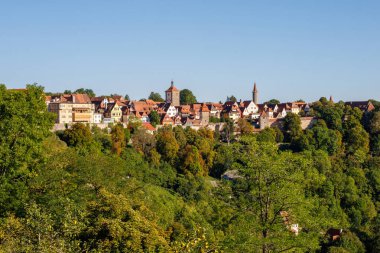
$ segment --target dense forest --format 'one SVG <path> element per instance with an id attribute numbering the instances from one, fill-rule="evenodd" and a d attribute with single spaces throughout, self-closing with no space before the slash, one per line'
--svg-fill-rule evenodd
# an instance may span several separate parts
<path id="1" fill-rule="evenodd" d="M 2 84 L 0 92 L 0 252 L 305 252 L 380 252 L 380 114 L 378 104 L 376 110 L 369 113 L 347 107 L 342 103 L 333 103 L 323 98 L 313 104 L 311 113 L 319 119 L 310 130 L 302 130 L 299 115 L 290 114 L 285 117 L 283 129 L 269 128 L 254 134 L 249 123 L 241 119 L 236 126 L 229 122 L 221 133 L 205 129 L 195 130 L 179 127 L 162 127 L 153 135 L 146 132 L 137 120 L 131 120 L 127 128 L 116 124 L 105 130 L 78 123 L 63 131 L 51 132 L 55 116 L 47 112 L 43 88 L 29 84 L 26 90 L 9 90 Z M 327 231 L 340 230 L 339 237 L 335 238 Z M 296 234 L 292 228 L 295 223 L 299 227 Z"/>

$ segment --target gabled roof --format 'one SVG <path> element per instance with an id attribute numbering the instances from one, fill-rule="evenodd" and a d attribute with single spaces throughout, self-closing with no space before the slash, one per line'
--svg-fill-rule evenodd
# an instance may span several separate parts
<path id="1" fill-rule="evenodd" d="M 154 131 L 157 129 L 151 125 L 151 124 L 147 122 L 143 122 L 142 125 L 145 129 L 150 131 Z"/>
<path id="2" fill-rule="evenodd" d="M 144 102 L 148 103 L 146 104 L 153 107 L 154 106 L 156 106 L 157 102 L 153 101 L 155 100 L 148 99 Z"/>
<path id="3" fill-rule="evenodd" d="M 190 113 L 190 105 L 182 105 L 181 107 L 180 105 L 180 110 L 179 110 L 182 114 L 186 114 Z"/>
<path id="4" fill-rule="evenodd" d="M 204 112 L 210 112 L 210 111 L 206 104 L 203 104 L 201 108 L 201 111 Z"/>
<path id="5" fill-rule="evenodd" d="M 223 112 L 228 113 L 234 112 L 239 113 L 241 113 L 241 111 L 237 103 L 236 102 L 228 101 L 223 105 Z"/>
<path id="6" fill-rule="evenodd" d="M 169 123 L 167 122 L 171 123 L 174 123 L 174 121 L 168 114 L 164 114 L 163 116 L 162 114 L 161 121 L 162 123 L 166 123 L 164 122 Z"/>
<path id="7" fill-rule="evenodd" d="M 72 94 L 72 102 L 75 103 L 82 103 L 80 104 L 87 103 L 91 103 L 91 100 L 87 94 Z"/>
<path id="8" fill-rule="evenodd" d="M 64 94 L 62 95 L 58 95 L 52 96 L 50 97 L 51 101 L 52 102 L 56 102 L 60 103 L 64 102 L 65 103 L 84 104 L 90 104 L 91 102 L 91 100 L 87 94 Z"/>
<path id="9" fill-rule="evenodd" d="M 130 104 L 131 107 L 133 111 L 140 112 L 144 112 L 148 114 L 152 111 L 154 110 L 155 105 L 150 104 L 152 103 L 148 103 L 145 101 L 132 101 Z"/>
<path id="10" fill-rule="evenodd" d="M 212 103 L 213 108 L 217 109 L 215 110 L 220 110 L 220 112 L 223 108 L 223 105 L 219 103 Z"/>
<path id="11" fill-rule="evenodd" d="M 115 106 L 115 103 L 107 103 L 107 107 L 105 108 L 105 112 L 108 113 L 112 111 Z"/>
<path id="12" fill-rule="evenodd" d="M 253 101 L 249 100 L 245 101 L 244 100 L 241 104 L 242 107 L 247 108 L 251 103 L 255 103 Z"/>
<path id="13" fill-rule="evenodd" d="M 91 102 L 101 102 L 107 97 L 103 96 L 99 96 L 101 97 L 93 97 L 91 98 Z"/>
<path id="14" fill-rule="evenodd" d="M 363 111 L 371 111 L 375 108 L 371 102 L 369 101 L 348 101 L 344 103 L 346 104 L 345 105 L 351 106 L 353 108 L 358 108 Z"/>

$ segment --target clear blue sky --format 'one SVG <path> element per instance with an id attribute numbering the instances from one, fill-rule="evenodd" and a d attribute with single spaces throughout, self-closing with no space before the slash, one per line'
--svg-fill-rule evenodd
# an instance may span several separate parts
<path id="1" fill-rule="evenodd" d="M 322 0 L 235 1 L 209 0 L 158 0 L 150 1 L 138 0 L 132 1 L 36 0 L 30 1 L 2 0 L 0 7 L 0 81 L 10 87 L 24 87 L 26 83 L 36 82 L 45 87 L 46 91 L 74 90 L 79 87 L 92 88 L 98 95 L 111 93 L 128 94 L 135 99 L 147 97 L 150 91 L 163 92 L 170 84 L 172 78 L 179 89 L 190 88 L 200 101 L 224 101 L 227 95 L 232 94 L 241 99 L 250 99 L 253 82 L 257 82 L 261 101 L 276 98 L 282 101 L 289 101 L 301 98 L 311 101 L 323 96 L 333 95 L 335 99 L 358 100 L 371 98 L 380 99 L 380 1 Z"/>

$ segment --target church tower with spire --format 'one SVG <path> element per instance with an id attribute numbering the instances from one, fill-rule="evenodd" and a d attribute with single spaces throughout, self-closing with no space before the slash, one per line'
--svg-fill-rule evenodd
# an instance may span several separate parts
<path id="1" fill-rule="evenodd" d="M 257 106 L 258 102 L 258 91 L 256 86 L 256 82 L 254 82 L 253 92 L 252 93 L 253 101 Z"/>

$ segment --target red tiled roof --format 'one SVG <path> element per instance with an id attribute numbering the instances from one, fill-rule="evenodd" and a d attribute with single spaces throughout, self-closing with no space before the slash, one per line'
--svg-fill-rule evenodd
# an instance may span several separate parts
<path id="1" fill-rule="evenodd" d="M 174 86 L 174 82 L 172 80 L 171 85 L 169 88 L 169 89 L 166 90 L 167 93 L 169 90 L 169 92 L 174 91 L 180 91 Z"/>
<path id="2" fill-rule="evenodd" d="M 145 122 L 141 124 L 143 125 L 142 126 L 147 130 L 151 131 L 155 131 L 157 129 L 150 124 L 151 123 Z"/>
<path id="3" fill-rule="evenodd" d="M 75 103 L 91 103 L 91 100 L 87 94 L 72 94 L 72 102 Z"/>
<path id="4" fill-rule="evenodd" d="M 201 111 L 204 112 L 210 112 L 210 111 L 206 104 L 203 104 L 201 108 Z"/>

